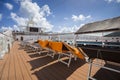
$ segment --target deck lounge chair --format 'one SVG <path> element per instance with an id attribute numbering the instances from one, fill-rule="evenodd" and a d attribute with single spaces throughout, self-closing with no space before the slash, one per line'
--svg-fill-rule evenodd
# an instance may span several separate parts
<path id="1" fill-rule="evenodd" d="M 48 47 L 49 41 L 47 40 L 38 40 L 38 42 L 41 47 L 42 48 L 40 48 L 38 53 L 40 54 L 46 51 L 49 51 Z"/>
<path id="2" fill-rule="evenodd" d="M 113 50 L 101 48 L 94 48 L 84 47 L 80 47 L 78 48 L 81 53 L 82 51 L 82 53 L 84 56 L 86 60 L 89 64 L 89 68 L 87 80 L 92 79 L 92 80 L 96 79 L 90 76 L 91 75 L 92 65 L 95 65 L 101 68 L 102 68 L 112 71 L 119 73 L 120 73 L 120 70 L 118 70 L 104 66 L 99 65 L 101 64 L 95 63 L 93 62 L 93 58 L 94 60 L 95 58 L 105 60 L 106 62 L 109 61 L 114 62 L 119 64 L 120 62 L 120 51 Z"/>
<path id="3" fill-rule="evenodd" d="M 59 54 L 58 61 L 59 61 L 65 64 L 69 67 L 69 66 L 71 62 L 72 57 L 78 56 L 79 58 L 83 59 L 84 58 L 82 54 L 81 54 L 77 48 L 73 47 L 72 47 L 69 45 L 63 42 L 56 42 L 53 41 L 49 42 L 49 48 L 54 51 L 53 52 L 52 56 L 53 54 L 53 58 L 55 54 Z M 66 62 L 60 58 L 63 56 L 67 56 L 68 58 L 68 62 Z"/>
<path id="4" fill-rule="evenodd" d="M 20 44 L 21 48 L 25 49 L 27 45 L 28 43 L 29 45 L 29 42 L 23 41 L 21 41 Z"/>
<path id="5" fill-rule="evenodd" d="M 80 59 L 84 59 L 84 57 L 80 51 L 75 47 L 63 42 L 63 43 L 68 50 L 69 50 L 71 54 L 70 61 L 72 57 L 75 58 L 75 61 L 78 56 Z M 68 65 L 68 67 L 69 67 L 71 60 Z M 60 53 L 59 58 L 61 55 Z M 64 55 L 66 54 L 61 54 Z M 61 62 L 63 62 L 62 60 Z"/>
<path id="6" fill-rule="evenodd" d="M 54 58 L 54 55 L 58 54 L 59 55 L 58 60 L 59 61 L 65 64 L 69 67 L 71 60 L 72 55 L 68 48 L 61 42 L 50 41 L 49 44 L 49 48 L 53 53 L 52 54 L 50 53 L 47 54 L 51 56 Z M 68 62 L 66 62 L 61 59 L 61 55 L 64 55 L 68 57 Z"/>
<path id="7" fill-rule="evenodd" d="M 25 50 L 26 51 L 32 50 L 32 46 L 31 48 L 32 43 L 23 41 L 21 43 L 21 48 Z"/>
<path id="8" fill-rule="evenodd" d="M 30 52 L 38 52 L 41 48 L 41 46 L 37 43 L 31 43 L 33 44 L 29 44 L 28 47 L 27 51 Z"/>
<path id="9" fill-rule="evenodd" d="M 23 41 L 20 43 L 22 49 L 23 49 L 28 52 L 36 52 L 40 49 L 40 45 L 36 42 L 38 41 L 35 42 Z"/>

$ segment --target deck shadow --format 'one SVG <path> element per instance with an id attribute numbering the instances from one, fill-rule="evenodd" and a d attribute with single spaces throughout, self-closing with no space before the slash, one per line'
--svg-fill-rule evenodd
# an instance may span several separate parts
<path id="1" fill-rule="evenodd" d="M 35 53 L 33 53 L 28 55 L 32 58 L 43 56 L 44 56 L 48 53 L 41 54 Z"/>
<path id="2" fill-rule="evenodd" d="M 19 44 L 18 50 L 24 50 L 24 48 L 20 45 Z"/>
<path id="3" fill-rule="evenodd" d="M 53 64 L 47 66 L 39 70 L 34 72 L 33 74 L 37 76 L 38 80 L 66 80 L 73 72 L 84 64 L 85 64 L 85 61 L 79 59 L 79 60 L 76 61 L 72 60 L 70 66 L 71 67 L 68 67 L 64 64 L 60 62 L 57 62 Z"/>
<path id="4" fill-rule="evenodd" d="M 38 58 L 34 59 L 30 61 L 28 61 L 32 67 L 31 71 L 32 70 L 33 70 L 37 68 L 41 67 L 55 60 L 57 60 L 58 56 L 55 56 L 53 60 L 50 56 L 43 55 L 45 56 L 42 56 Z M 39 56 L 40 56 L 40 55 L 39 54 Z"/>
<path id="5" fill-rule="evenodd" d="M 101 68 L 101 69 L 97 71 L 97 72 L 93 77 L 97 79 L 98 80 L 120 80 L 120 73 L 115 72 L 111 71 Z M 120 71 L 120 66 L 116 66 L 108 64 L 105 64 L 105 66 L 115 69 Z"/>

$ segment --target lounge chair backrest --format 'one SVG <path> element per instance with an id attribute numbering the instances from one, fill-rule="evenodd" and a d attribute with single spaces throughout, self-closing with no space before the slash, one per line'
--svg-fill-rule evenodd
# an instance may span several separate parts
<path id="1" fill-rule="evenodd" d="M 74 54 L 76 55 L 81 59 L 85 59 L 85 58 L 82 53 L 82 52 L 77 49 L 79 48 L 74 48 Z"/>
<path id="2" fill-rule="evenodd" d="M 84 59 L 84 56 L 82 55 L 82 51 L 81 53 L 76 47 L 73 47 L 68 44 L 64 43 L 65 46 L 75 55 L 81 59 Z"/>
<path id="3" fill-rule="evenodd" d="M 43 41 L 44 40 L 38 40 L 39 45 L 41 46 Z"/>
<path id="4" fill-rule="evenodd" d="M 46 41 L 39 40 L 39 43 L 42 48 L 46 48 L 48 46 L 49 42 L 50 41 L 44 40 Z"/>
<path id="5" fill-rule="evenodd" d="M 53 42 L 53 41 L 49 43 L 49 47 L 53 50 L 57 52 L 62 52 L 62 43 L 60 42 Z"/>

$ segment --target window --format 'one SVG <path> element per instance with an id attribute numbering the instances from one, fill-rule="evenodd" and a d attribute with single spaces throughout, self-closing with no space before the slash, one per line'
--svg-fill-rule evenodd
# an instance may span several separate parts
<path id="1" fill-rule="evenodd" d="M 29 28 L 30 32 L 39 32 L 38 28 L 32 27 Z"/>

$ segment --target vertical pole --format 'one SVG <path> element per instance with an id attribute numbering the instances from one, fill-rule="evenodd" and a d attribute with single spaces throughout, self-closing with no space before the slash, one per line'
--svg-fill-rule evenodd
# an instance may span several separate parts
<path id="1" fill-rule="evenodd" d="M 39 40 L 39 31 L 38 34 L 38 39 L 36 40 Z"/>
<path id="2" fill-rule="evenodd" d="M 73 45 L 76 46 L 77 46 L 76 42 L 78 35 L 74 35 L 74 41 Z"/>
<path id="3" fill-rule="evenodd" d="M 58 33 L 59 43 L 61 39 L 60 40 L 60 35 Z"/>
<path id="4" fill-rule="evenodd" d="M 92 60 L 90 58 L 89 63 L 89 67 L 87 80 L 89 80 L 91 75 L 92 67 Z"/>
<path id="5" fill-rule="evenodd" d="M 103 37 L 103 31 L 102 33 L 102 46 L 103 48 L 105 44 L 103 40 L 104 40 Z"/>

